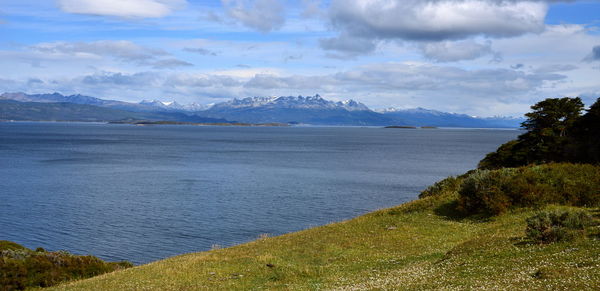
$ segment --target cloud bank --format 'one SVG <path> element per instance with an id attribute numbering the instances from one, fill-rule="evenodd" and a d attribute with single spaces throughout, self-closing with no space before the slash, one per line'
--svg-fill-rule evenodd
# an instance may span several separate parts
<path id="1" fill-rule="evenodd" d="M 316 75 L 281 75 L 274 73 L 255 73 L 241 78 L 237 72 L 216 74 L 212 73 L 185 73 L 177 72 L 163 73 L 151 71 L 130 74 L 121 72 L 99 72 L 59 81 L 41 78 L 36 84 L 13 81 L 12 90 L 20 90 L 20 86 L 30 86 L 29 88 L 43 88 L 47 91 L 59 90 L 63 87 L 76 88 L 77 92 L 97 96 L 119 96 L 130 95 L 139 96 L 150 89 L 157 90 L 158 96 L 145 96 L 142 98 L 172 96 L 202 96 L 206 98 L 226 98 L 256 96 L 312 94 L 320 93 L 326 96 L 342 98 L 355 98 L 364 102 L 364 96 L 375 95 L 379 98 L 390 98 L 407 101 L 417 96 L 427 96 L 427 102 L 443 110 L 461 110 L 485 115 L 486 104 L 515 103 L 525 96 L 531 94 L 554 82 L 561 82 L 566 79 L 566 75 L 550 72 L 526 72 L 507 69 L 477 69 L 469 70 L 456 67 L 421 64 L 393 63 L 378 63 L 330 74 Z M 377 104 L 372 98 L 368 103 Z"/>
<path id="2" fill-rule="evenodd" d="M 150 66 L 156 69 L 173 69 L 181 67 L 190 67 L 194 64 L 174 58 L 164 58 L 171 55 L 162 49 L 150 48 L 138 45 L 130 41 L 120 40 L 101 40 L 103 41 L 85 42 L 63 42 L 41 43 L 29 47 L 30 50 L 41 53 L 47 56 L 57 56 L 81 58 L 96 58 L 100 59 L 106 57 L 113 58 L 120 61 L 130 63 L 141 66 Z"/>
<path id="3" fill-rule="evenodd" d="M 182 7 L 186 4 L 186 0 L 58 0 L 58 5 L 64 12 L 76 14 L 81 14 L 105 16 L 112 16 L 130 18 L 157 18 L 166 16 L 172 13 L 173 11 Z"/>
<path id="4" fill-rule="evenodd" d="M 541 32 L 544 27 L 544 19 L 548 8 L 546 3 L 539 1 L 502 1 L 480 0 L 404 0 L 400 1 L 380 0 L 359 1 L 333 0 L 331 4 L 330 15 L 333 26 L 341 31 L 357 36 L 373 38 L 396 38 L 408 40 L 422 40 L 433 41 L 462 39 L 472 36 L 483 35 L 493 37 L 503 37 L 516 36 L 531 32 Z"/>
<path id="5" fill-rule="evenodd" d="M 281 28 L 285 22 L 285 5 L 279 0 L 222 0 L 222 3 L 228 16 L 235 21 L 240 23 L 245 26 L 258 31 L 265 33 Z"/>
<path id="6" fill-rule="evenodd" d="M 545 18 L 548 11 L 548 3 L 571 1 L 548 0 L 544 1 L 538 0 L 370 0 L 366 1 L 354 0 L 332 0 L 329 12 L 330 26 L 340 34 L 336 37 L 321 39 L 321 47 L 326 50 L 335 50 L 351 54 L 365 53 L 374 50 L 379 40 L 390 40 L 429 43 L 423 46 L 425 56 L 437 61 L 448 61 L 470 59 L 491 53 L 489 46 L 462 42 L 452 44 L 450 41 L 464 40 L 475 37 L 496 38 L 514 37 L 530 33 L 542 33 L 545 28 Z M 459 56 L 458 48 L 467 49 L 465 55 Z M 445 47 L 449 51 L 445 56 L 439 55 Z"/>
<path id="7" fill-rule="evenodd" d="M 422 44 L 421 49 L 424 56 L 436 62 L 451 62 L 463 60 L 471 60 L 479 58 L 486 55 L 493 55 L 495 61 L 500 59 L 499 53 L 493 51 L 491 47 L 491 42 L 489 41 L 482 44 L 471 40 L 459 41 L 453 42 L 449 41 L 437 42 L 431 42 Z"/>

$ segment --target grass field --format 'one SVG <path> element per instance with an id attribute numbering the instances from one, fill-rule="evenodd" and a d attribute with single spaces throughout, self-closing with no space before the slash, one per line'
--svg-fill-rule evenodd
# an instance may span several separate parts
<path id="1" fill-rule="evenodd" d="M 258 238 L 253 242 L 229 248 L 183 255 L 132 268 L 58 286 L 55 290 L 268 290 L 421 290 L 425 289 L 540 290 L 600 290 L 600 239 L 598 225 L 588 231 L 588 237 L 569 242 L 546 244 L 531 243 L 525 239 L 525 219 L 539 210 L 520 210 L 483 220 L 458 218 L 452 209 L 458 196 L 455 192 L 437 196 L 427 197 L 392 208 L 378 211 L 347 221 L 280 236 Z M 599 209 L 587 209 L 597 220 L 600 215 Z M 560 206 L 547 206 L 551 209 L 565 209 Z"/>

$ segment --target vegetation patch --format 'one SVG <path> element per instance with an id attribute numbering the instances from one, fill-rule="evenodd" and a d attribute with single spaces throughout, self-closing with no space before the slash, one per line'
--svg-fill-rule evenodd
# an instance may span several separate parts
<path id="1" fill-rule="evenodd" d="M 437 196 L 451 193 L 456 192 L 460 189 L 464 176 L 454 177 L 456 176 L 451 176 L 435 183 L 427 188 L 419 194 L 419 198 L 423 198 L 433 196 Z"/>
<path id="2" fill-rule="evenodd" d="M 548 243 L 566 241 L 571 241 L 576 238 L 585 237 L 585 229 L 593 224 L 592 217 L 584 211 L 580 210 L 569 210 L 567 211 L 546 211 L 540 212 L 533 216 L 527 219 L 526 237 L 534 242 L 544 243 Z"/>
<path id="3" fill-rule="evenodd" d="M 600 166 L 581 164 L 547 164 L 545 165 L 528 166 L 519 168 L 504 168 L 496 170 L 477 170 L 467 177 L 461 185 L 459 192 L 458 206 L 461 211 L 470 214 L 497 215 L 519 207 L 538 207 L 549 204 L 553 204 L 590 207 L 600 205 Z"/>
<path id="4" fill-rule="evenodd" d="M 582 115 L 584 106 L 580 98 L 565 98 L 549 98 L 531 106 L 532 112 L 525 114 L 527 120 L 522 123 L 522 128 L 528 131 L 519 136 L 517 140 L 510 141 L 499 147 L 496 151 L 489 154 L 479 163 L 479 168 L 486 169 L 496 169 L 504 167 L 517 167 L 532 164 L 541 164 L 553 162 L 566 162 L 600 164 L 600 98 Z"/>
<path id="5" fill-rule="evenodd" d="M 53 252 L 48 252 L 41 248 L 39 248 L 34 251 L 13 242 L 5 241 L 0 241 L 0 290 L 23 290 L 30 287 L 48 287 L 69 280 L 86 278 L 121 269 L 132 267 L 132 263 L 124 262 L 109 263 L 93 256 L 77 256 L 63 251 Z"/>

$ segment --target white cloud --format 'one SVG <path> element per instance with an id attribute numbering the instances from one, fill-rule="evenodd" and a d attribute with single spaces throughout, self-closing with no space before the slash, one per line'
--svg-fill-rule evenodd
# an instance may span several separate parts
<path id="1" fill-rule="evenodd" d="M 151 59 L 160 56 L 168 55 L 168 53 L 162 50 L 143 47 L 136 44 L 130 41 L 125 41 L 101 40 L 103 41 L 85 42 L 60 42 L 42 43 L 31 46 L 30 48 L 35 51 L 50 54 L 63 54 L 82 57 L 93 57 L 110 56 L 121 60 L 132 61 L 141 61 Z"/>
<path id="2" fill-rule="evenodd" d="M 174 69 L 182 67 L 190 67 L 194 66 L 194 65 L 188 62 L 172 58 L 168 58 L 170 59 L 165 59 L 154 61 L 156 62 L 151 63 L 151 66 L 156 69 Z"/>
<path id="3" fill-rule="evenodd" d="M 538 34 L 545 30 L 545 18 L 548 11 L 549 3 L 560 2 L 573 2 L 568 0 L 402 0 L 332 0 L 329 10 L 329 19 L 330 27 L 340 33 L 338 37 L 323 39 L 321 47 L 327 50 L 336 50 L 343 53 L 356 55 L 373 51 L 381 41 L 388 40 L 423 43 L 428 43 L 421 46 L 425 56 L 439 62 L 452 61 L 462 59 L 473 59 L 486 54 L 493 54 L 486 45 L 472 42 L 453 43 L 448 41 L 466 40 L 477 37 L 492 38 L 502 38 L 513 37 L 531 33 Z M 467 51 L 461 56 L 458 50 L 459 46 Z M 333 45 L 334 41 L 340 43 L 344 39 L 344 45 Z"/>
<path id="4" fill-rule="evenodd" d="M 57 58 L 73 58 L 96 60 L 96 61 L 106 57 L 115 59 L 122 62 L 126 62 L 134 64 L 138 66 L 150 66 L 156 69 L 173 69 L 183 67 L 190 67 L 194 65 L 185 61 L 174 58 L 164 58 L 171 55 L 163 50 L 146 47 L 138 45 L 130 41 L 125 41 L 101 40 L 103 41 L 85 42 L 63 42 L 41 43 L 28 47 L 32 51 L 42 55 L 46 58 L 52 57 Z"/>
<path id="5" fill-rule="evenodd" d="M 319 41 L 320 47 L 326 50 L 334 51 L 338 51 L 340 53 L 332 53 L 327 56 L 342 59 L 351 58 L 374 51 L 377 46 L 374 40 L 367 38 L 355 37 L 351 36 L 346 33 L 342 33 L 341 35 L 337 37 L 320 39 Z"/>
<path id="6" fill-rule="evenodd" d="M 156 18 L 163 17 L 172 13 L 173 11 L 182 7 L 186 4 L 186 0 L 58 0 L 58 4 L 61 10 L 68 13 L 107 16 L 112 16 L 130 18 Z"/>
<path id="7" fill-rule="evenodd" d="M 204 48 L 195 48 L 187 47 L 183 49 L 184 51 L 194 53 L 201 55 L 208 56 L 217 56 L 217 52 Z"/>
<path id="8" fill-rule="evenodd" d="M 574 70 L 578 69 L 578 67 L 574 65 L 568 64 L 549 64 L 547 65 L 543 65 L 538 68 L 534 70 L 534 72 L 539 73 L 548 73 L 565 72 Z"/>
<path id="9" fill-rule="evenodd" d="M 528 55 L 529 58 L 534 58 L 538 55 L 544 55 L 545 57 L 554 56 L 567 60 L 575 60 L 580 61 L 583 56 L 589 53 L 591 46 L 599 41 L 598 35 L 583 25 L 564 24 L 558 25 L 547 25 L 542 33 L 533 35 L 524 35 L 519 37 L 494 40 L 494 47 L 503 53 L 509 55 Z"/>
<path id="10" fill-rule="evenodd" d="M 493 37 L 502 37 L 515 36 L 530 32 L 540 33 L 544 28 L 544 19 L 548 8 L 546 3 L 539 1 L 502 1 L 480 0 L 373 0 L 363 1 L 333 0 L 331 4 L 330 17 L 334 27 L 345 32 L 363 37 L 382 38 L 392 38 L 410 40 L 435 40 L 462 39 L 472 36 L 483 35 Z"/>
<path id="11" fill-rule="evenodd" d="M 492 50 L 490 41 L 483 43 L 479 43 L 472 40 L 468 40 L 464 41 L 446 41 L 425 43 L 421 45 L 421 49 L 424 56 L 436 62 L 451 62 L 463 60 L 473 60 L 488 55 L 494 55 L 498 58 L 498 53 L 496 53 Z"/>
<path id="12" fill-rule="evenodd" d="M 227 15 L 234 20 L 241 23 L 245 26 L 262 32 L 264 33 L 281 28 L 285 22 L 285 7 L 280 0 L 222 0 L 222 3 L 226 10 Z"/>
<path id="13" fill-rule="evenodd" d="M 159 76 L 157 74 L 149 72 L 144 72 L 132 74 L 117 73 L 105 72 L 101 72 L 76 78 L 72 81 L 92 86 L 119 86 L 130 87 L 149 86 L 156 85 L 159 80 Z"/>

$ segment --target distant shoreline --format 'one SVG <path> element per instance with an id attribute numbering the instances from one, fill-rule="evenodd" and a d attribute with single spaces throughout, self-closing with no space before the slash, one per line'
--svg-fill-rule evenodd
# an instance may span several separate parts
<path id="1" fill-rule="evenodd" d="M 97 124 L 117 124 L 136 125 L 140 126 L 155 125 L 179 125 L 202 126 L 232 126 L 255 127 L 288 127 L 292 125 L 284 123 L 214 123 L 201 123 L 187 122 L 165 121 L 98 121 L 66 120 L 4 120 L 0 119 L 0 123 L 69 123 Z"/>
<path id="2" fill-rule="evenodd" d="M 357 128 L 355 127 L 366 128 L 375 128 L 379 129 L 394 128 L 425 129 L 436 129 L 459 130 L 522 130 L 521 128 L 497 127 L 451 127 L 411 126 L 404 126 L 400 127 L 379 125 L 381 126 L 369 125 L 329 125 L 307 124 L 266 123 L 204 123 L 182 122 L 165 122 L 155 121 L 151 122 L 143 121 L 139 121 L 145 124 L 139 124 L 139 126 L 148 125 L 176 125 L 199 126 L 204 126 L 255 127 L 312 127 L 317 128 L 322 127 Z M 132 121 L 93 121 L 71 120 L 12 120 L 0 119 L 0 123 L 69 123 L 92 124 L 103 124 L 126 125 L 136 125 L 136 122 Z"/>
<path id="3" fill-rule="evenodd" d="M 129 124 L 138 126 L 159 125 L 180 125 L 203 126 L 234 126 L 257 127 L 287 127 L 291 124 L 281 123 L 202 123 L 188 122 L 166 121 L 133 121 L 131 122 L 127 121 L 112 121 L 106 123 L 111 124 Z"/>

